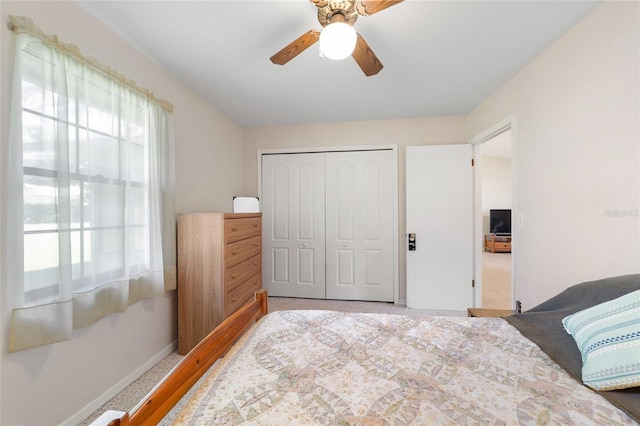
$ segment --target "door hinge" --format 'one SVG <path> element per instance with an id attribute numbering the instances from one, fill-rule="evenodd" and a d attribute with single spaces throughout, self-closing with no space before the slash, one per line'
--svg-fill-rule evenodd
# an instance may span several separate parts
<path id="1" fill-rule="evenodd" d="M 475 281 L 476 280 L 472 279 L 472 288 L 475 288 Z"/>
<path id="2" fill-rule="evenodd" d="M 475 163 L 473 157 L 471 160 L 471 166 L 473 167 Z"/>

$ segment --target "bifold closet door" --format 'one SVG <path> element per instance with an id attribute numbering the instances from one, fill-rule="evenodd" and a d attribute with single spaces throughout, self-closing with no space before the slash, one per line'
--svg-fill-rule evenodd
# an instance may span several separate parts
<path id="1" fill-rule="evenodd" d="M 328 299 L 383 301 L 394 301 L 394 245 L 393 220 L 395 199 L 393 190 L 395 165 L 392 150 L 375 151 L 334 152 L 325 154 L 326 211 L 326 290 Z"/>
<path id="2" fill-rule="evenodd" d="M 263 248 L 263 286 L 271 296 L 319 298 L 325 298 L 325 219 L 324 154 L 277 154 L 279 155 L 262 155 Z"/>

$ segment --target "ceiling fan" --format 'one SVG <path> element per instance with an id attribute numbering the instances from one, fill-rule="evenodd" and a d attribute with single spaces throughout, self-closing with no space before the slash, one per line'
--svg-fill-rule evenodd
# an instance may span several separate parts
<path id="1" fill-rule="evenodd" d="M 359 16 L 370 16 L 387 8 L 403 1 L 404 0 L 345 0 L 341 1 L 319 0 L 310 0 L 318 9 L 318 19 L 324 30 L 313 29 L 305 33 L 276 53 L 270 59 L 273 64 L 283 65 L 320 40 L 322 53 L 324 33 L 329 26 L 338 28 L 338 24 L 353 26 Z M 350 53 L 367 77 L 375 75 L 384 67 L 360 34 L 352 30 L 355 46 Z"/>

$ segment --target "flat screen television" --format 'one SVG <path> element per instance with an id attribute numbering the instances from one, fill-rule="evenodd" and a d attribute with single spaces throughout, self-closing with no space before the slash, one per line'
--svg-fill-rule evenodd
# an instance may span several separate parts
<path id="1" fill-rule="evenodd" d="M 490 233 L 501 235 L 511 235 L 511 209 L 491 209 L 489 217 L 490 221 Z"/>

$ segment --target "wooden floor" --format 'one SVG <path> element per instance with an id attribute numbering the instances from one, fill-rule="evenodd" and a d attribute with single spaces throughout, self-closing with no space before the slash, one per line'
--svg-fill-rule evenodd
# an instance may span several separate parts
<path id="1" fill-rule="evenodd" d="M 503 309 L 512 309 L 511 280 L 511 253 L 492 253 L 484 251 L 482 259 L 482 284 L 483 288 L 482 299 L 482 308 Z"/>

